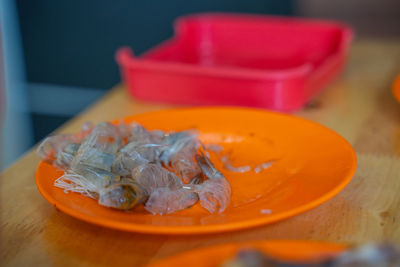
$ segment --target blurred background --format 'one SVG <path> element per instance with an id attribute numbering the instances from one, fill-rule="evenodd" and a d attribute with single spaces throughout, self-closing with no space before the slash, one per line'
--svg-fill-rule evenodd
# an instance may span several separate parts
<path id="1" fill-rule="evenodd" d="M 0 118 L 2 139 L 0 169 L 5 168 L 45 136 L 95 101 L 120 81 L 118 68 L 114 59 L 114 54 L 117 48 L 124 45 L 131 46 L 138 55 L 173 35 L 172 23 L 177 16 L 201 12 L 234 12 L 336 19 L 348 23 L 355 29 L 357 38 L 400 38 L 400 0 L 354 0 L 350 1 L 342 0 L 223 0 L 215 1 L 211 0 L 195 1 L 171 0 L 167 1 L 155 0 L 142 1 L 126 0 L 108 1 L 104 0 L 68 1 L 40 0 L 33 1 L 23 0 L 0 0 Z"/>

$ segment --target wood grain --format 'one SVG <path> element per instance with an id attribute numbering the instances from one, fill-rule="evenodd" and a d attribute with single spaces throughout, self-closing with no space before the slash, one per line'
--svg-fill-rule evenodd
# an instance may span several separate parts
<path id="1" fill-rule="evenodd" d="M 234 241 L 261 239 L 307 239 L 351 243 L 360 243 L 370 240 L 392 240 L 400 243 L 400 199 L 398 195 L 400 188 L 400 161 L 397 157 L 400 153 L 400 106 L 392 97 L 390 87 L 395 75 L 400 72 L 400 41 L 359 40 L 355 42 L 351 51 L 348 65 L 343 75 L 320 94 L 304 109 L 295 114 L 319 122 L 333 129 L 345 137 L 355 148 L 358 153 L 358 169 L 352 182 L 338 195 L 321 206 L 301 215 L 275 224 L 232 233 L 182 237 L 135 234 L 112 230 L 85 223 L 59 212 L 42 198 L 34 183 L 34 173 L 39 160 L 33 150 L 27 153 L 13 165 L 1 174 L 0 204 L 1 234 L 0 265 L 5 266 L 141 266 L 157 259 L 194 248 Z M 159 110 L 170 106 L 139 101 L 131 99 L 122 86 L 117 86 L 102 99 L 62 127 L 56 132 L 74 132 L 79 130 L 81 124 L 86 121 L 97 122 L 148 111 Z"/>

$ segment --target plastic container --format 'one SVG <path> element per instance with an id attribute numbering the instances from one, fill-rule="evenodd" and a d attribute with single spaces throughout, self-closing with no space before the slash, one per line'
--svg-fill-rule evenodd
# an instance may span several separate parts
<path id="1" fill-rule="evenodd" d="M 122 76 L 130 93 L 139 99 L 178 104 L 223 105 L 235 105 L 256 107 L 282 111 L 293 111 L 299 109 L 338 74 L 343 67 L 352 37 L 352 31 L 348 26 L 334 22 L 254 15 L 222 14 L 200 14 L 178 18 L 174 25 L 175 36 L 136 58 L 131 49 L 124 47 L 119 49 L 116 54 L 116 59 L 120 66 Z"/>

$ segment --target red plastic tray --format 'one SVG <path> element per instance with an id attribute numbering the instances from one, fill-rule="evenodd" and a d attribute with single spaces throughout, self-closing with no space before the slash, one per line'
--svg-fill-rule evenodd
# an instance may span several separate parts
<path id="1" fill-rule="evenodd" d="M 180 104 L 223 105 L 236 105 L 258 107 L 282 111 L 292 111 L 300 108 L 339 73 L 345 61 L 352 37 L 352 30 L 347 26 L 336 22 L 255 15 L 219 14 L 199 14 L 179 18 L 174 24 L 175 34 L 173 38 L 162 43 L 139 57 L 135 57 L 132 51 L 126 47 L 120 48 L 116 54 L 116 59 L 120 66 L 122 76 L 131 94 L 140 99 Z"/>

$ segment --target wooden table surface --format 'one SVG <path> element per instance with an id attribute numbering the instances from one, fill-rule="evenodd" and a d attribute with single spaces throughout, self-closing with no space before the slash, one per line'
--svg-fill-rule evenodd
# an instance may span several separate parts
<path id="1" fill-rule="evenodd" d="M 352 182 L 338 195 L 324 204 L 310 211 L 279 223 L 242 231 L 219 234 L 192 236 L 149 235 L 130 233 L 107 229 L 80 221 L 58 211 L 44 200 L 37 189 L 34 180 L 34 173 L 39 160 L 33 150 L 27 153 L 13 165 L 1 174 L 1 214 L 1 232 L 0 265 L 9 266 L 80 266 L 92 265 L 107 266 L 141 266 L 158 259 L 180 252 L 200 247 L 234 241 L 269 239 L 306 239 L 339 242 L 361 243 L 370 240 L 391 240 L 400 243 L 400 133 L 400 106 L 391 95 L 391 84 L 396 74 L 400 73 L 400 40 L 356 40 L 352 47 L 348 65 L 343 75 L 317 96 L 314 101 L 296 115 L 316 121 L 333 129 L 346 138 L 354 147 L 358 155 L 358 169 Z M 60 128 L 57 132 L 76 132 L 84 121 L 101 121 L 144 112 L 159 110 L 170 106 L 147 103 L 131 99 L 122 86 L 117 86 L 98 102 Z"/>

